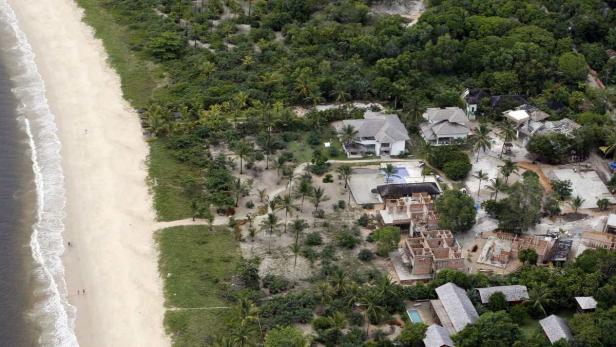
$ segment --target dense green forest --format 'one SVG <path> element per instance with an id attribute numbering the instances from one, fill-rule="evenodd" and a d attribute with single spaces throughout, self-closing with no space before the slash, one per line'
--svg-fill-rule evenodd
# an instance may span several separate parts
<path id="1" fill-rule="evenodd" d="M 376 14 L 372 9 L 377 0 L 78 0 L 86 9 L 86 20 L 94 24 L 122 78 L 125 95 L 140 111 L 145 128 L 152 134 L 151 173 L 157 181 L 155 203 L 161 219 L 196 217 L 213 218 L 213 213 L 229 213 L 247 188 L 231 174 L 238 164 L 214 149 L 225 146 L 240 158 L 240 169 L 259 161 L 293 178 L 293 165 L 310 160 L 310 172 L 321 175 L 328 171 L 327 159 L 340 157 L 339 149 L 322 150 L 320 144 L 334 135 L 328 124 L 335 120 L 362 115 L 351 108 L 318 112 L 312 109 L 317 104 L 360 100 L 381 102 L 398 114 L 411 133 L 416 135 L 421 114 L 427 106 L 461 106 L 460 94 L 467 88 L 481 88 L 491 95 L 521 95 L 555 119 L 569 117 L 584 126 L 573 136 L 533 137 L 528 148 L 542 160 L 559 164 L 573 148 L 581 155 L 616 143 L 616 131 L 609 115 L 616 99 L 616 38 L 616 0 L 430 0 L 416 25 L 401 16 Z M 552 313 L 566 313 L 575 339 L 559 346 L 616 346 L 612 332 L 616 327 L 616 259 L 613 253 L 588 251 L 573 263 L 560 268 L 537 267 L 530 263 L 512 275 L 489 277 L 442 270 L 430 285 L 397 286 L 382 274 L 335 261 L 335 246 L 321 250 L 317 273 L 310 288 L 294 288 L 282 277 L 259 278 L 257 262 L 249 259 L 239 260 L 233 281 L 226 276 L 216 277 L 217 294 L 234 308 L 219 316 L 209 318 L 218 327 L 209 332 L 184 316 L 169 316 L 166 324 L 177 345 L 254 346 L 303 346 L 308 343 L 295 324 L 310 324 L 316 342 L 328 346 L 416 346 L 420 346 L 426 326 L 408 323 L 395 341 L 386 338 L 384 333 L 364 330 L 366 321 L 377 325 L 404 311 L 403 300 L 435 298 L 434 288 L 449 281 L 467 289 L 481 316 L 480 320 L 453 338 L 459 346 L 549 346 L 548 340 L 538 332 L 536 320 Z M 511 306 L 501 303 L 479 304 L 475 288 L 489 285 L 527 284 L 532 299 L 523 305 Z M 506 226 L 520 225 L 519 214 L 507 206 L 511 198 L 489 207 Z M 575 295 L 595 295 L 601 308 L 593 314 L 573 314 Z M 512 105 L 482 106 L 481 119 L 500 122 L 501 112 Z M 464 173 L 455 172 L 456 179 L 467 174 L 471 167 L 465 152 L 455 151 L 463 157 Z M 586 81 L 590 72 L 603 86 L 593 87 Z M 414 135 L 411 151 L 418 151 L 420 143 Z M 308 111 L 301 117 L 293 109 L 300 106 Z M 297 144 L 311 149 L 307 154 L 297 150 Z M 444 148 L 442 156 L 452 156 L 452 148 Z M 517 184 L 519 196 L 528 192 Z M 531 176 L 526 183 L 539 186 Z M 374 255 L 366 253 L 362 257 L 369 261 Z M 356 302 L 366 308 L 358 312 Z M 163 238 L 169 248 L 174 242 Z M 217 240 L 228 246 L 234 242 Z"/>
<path id="2" fill-rule="evenodd" d="M 610 134 L 591 127 L 597 123 L 609 122 L 604 115 L 614 99 L 614 89 L 591 89 L 585 83 L 588 69 L 592 68 L 607 86 L 616 84 L 616 59 L 609 59 L 608 52 L 616 46 L 616 15 L 611 1 L 432 1 L 416 25 L 410 27 L 401 16 L 377 16 L 370 11 L 371 1 L 279 0 L 238 2 L 214 0 L 210 1 L 102 0 L 117 21 L 128 28 L 130 49 L 162 68 L 150 100 L 139 100 L 151 131 L 165 142 L 178 160 L 208 170 L 221 170 L 231 164 L 213 160 L 203 148 L 223 142 L 233 145 L 246 135 L 254 136 L 260 152 L 268 156 L 287 147 L 289 142 L 306 139 L 297 133 L 309 133 L 315 144 L 322 137 L 331 136 L 326 122 L 348 116 L 345 112 L 312 112 L 300 119 L 290 110 L 293 105 L 311 106 L 318 103 L 357 100 L 376 100 L 387 103 L 398 112 L 411 131 L 415 130 L 423 107 L 460 105 L 460 93 L 466 88 L 482 88 L 493 94 L 521 94 L 556 118 L 568 116 L 589 124 L 583 146 L 589 148 L 606 144 Z M 231 206 L 231 199 L 223 197 L 233 189 L 231 177 L 221 179 L 205 186 L 205 190 L 215 187 L 208 198 L 219 207 Z M 489 109 L 485 114 L 497 119 L 503 109 Z"/>

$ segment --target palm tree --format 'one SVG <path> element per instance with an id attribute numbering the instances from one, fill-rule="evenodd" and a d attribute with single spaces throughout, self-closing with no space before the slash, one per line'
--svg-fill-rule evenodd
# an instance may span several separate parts
<path id="1" fill-rule="evenodd" d="M 267 196 L 267 191 L 264 187 L 264 189 L 257 189 L 257 192 L 259 197 L 259 201 L 262 203 L 264 202 Z"/>
<path id="2" fill-rule="evenodd" d="M 608 145 L 604 147 L 601 147 L 601 148 L 606 156 L 610 154 L 612 154 L 614 159 L 616 160 L 616 132 L 612 131 L 607 136 L 606 142 Z"/>
<path id="3" fill-rule="evenodd" d="M 491 148 L 492 144 L 489 135 L 490 130 L 486 125 L 482 124 L 478 128 L 474 138 L 473 145 L 474 149 L 477 153 L 476 162 L 478 162 L 479 156 L 479 152 L 483 150 L 484 154 L 487 150 Z"/>
<path id="4" fill-rule="evenodd" d="M 505 182 L 504 182 L 506 185 L 511 174 L 515 173 L 519 170 L 518 169 L 517 165 L 513 162 L 511 160 L 507 159 L 508 160 L 505 160 L 503 165 L 500 166 L 500 170 L 501 174 L 505 177 Z"/>
<path id="5" fill-rule="evenodd" d="M 286 167 L 284 158 L 282 157 L 278 157 L 278 158 L 274 163 L 274 165 L 277 171 L 277 176 L 279 179 L 280 175 L 280 172 Z"/>
<path id="6" fill-rule="evenodd" d="M 510 122 L 505 122 L 505 123 L 500 126 L 499 125 L 500 134 L 503 139 L 503 143 L 499 157 L 502 158 L 503 152 L 504 154 L 505 144 L 510 142 L 514 140 L 515 139 L 517 134 L 517 131 Z"/>
<path id="7" fill-rule="evenodd" d="M 352 173 L 352 169 L 350 165 L 348 164 L 343 164 L 337 168 L 337 172 L 339 173 L 343 180 L 345 184 L 344 187 L 346 189 L 348 185 L 348 181 Z"/>
<path id="8" fill-rule="evenodd" d="M 301 179 L 299 185 L 297 185 L 296 191 L 296 195 L 301 198 L 300 210 L 301 212 L 303 208 L 303 204 L 306 196 L 310 196 L 310 195 L 313 191 L 313 187 L 311 182 L 307 179 Z"/>
<path id="9" fill-rule="evenodd" d="M 358 132 L 355 128 L 355 127 L 349 124 L 350 125 L 347 125 L 343 126 L 339 134 L 344 145 L 347 146 L 352 143 L 357 136 Z"/>
<path id="10" fill-rule="evenodd" d="M 498 193 L 504 190 L 507 186 L 503 181 L 501 178 L 497 177 L 496 178 L 489 180 L 493 183 L 491 185 L 486 188 L 491 191 L 493 196 L 494 196 L 494 201 L 496 201 L 498 196 Z"/>
<path id="11" fill-rule="evenodd" d="M 246 140 L 242 139 L 233 146 L 232 149 L 239 158 L 240 160 L 240 174 L 244 173 L 243 172 L 243 160 L 252 154 L 254 150 L 252 144 L 248 143 Z"/>
<path id="12" fill-rule="evenodd" d="M 419 149 L 419 153 L 422 158 L 428 161 L 433 149 L 433 147 L 431 143 L 427 141 L 423 140 L 422 139 Z"/>
<path id="13" fill-rule="evenodd" d="M 260 333 L 263 334 L 260 318 L 260 310 L 258 306 L 252 301 L 245 297 L 240 297 L 235 307 L 235 311 L 237 312 L 237 316 L 240 318 L 240 322 L 247 324 L 257 322 L 259 326 Z"/>
<path id="14" fill-rule="evenodd" d="M 383 275 L 378 278 L 376 283 L 376 287 L 378 291 L 381 298 L 390 298 L 395 297 L 400 295 L 400 293 L 397 286 L 391 279 L 388 275 Z"/>
<path id="15" fill-rule="evenodd" d="M 544 284 L 539 285 L 541 286 L 534 287 L 530 289 L 529 294 L 529 302 L 530 306 L 542 312 L 545 317 L 547 314 L 545 307 L 549 305 L 554 303 L 556 301 L 552 297 L 552 293 L 548 286 Z"/>
<path id="16" fill-rule="evenodd" d="M 257 345 L 255 335 L 255 328 L 253 324 L 243 321 L 236 325 L 231 334 L 237 341 L 237 347 L 244 347 L 255 346 Z"/>
<path id="17" fill-rule="evenodd" d="M 349 280 L 348 275 L 345 271 L 341 269 L 337 269 L 331 276 L 329 281 L 331 286 L 333 290 L 336 295 L 341 295 L 346 289 L 347 284 L 348 286 Z"/>
<path id="18" fill-rule="evenodd" d="M 317 291 L 316 295 L 319 301 L 320 306 L 321 305 L 326 305 L 331 301 L 332 297 L 332 290 L 330 285 L 326 282 L 322 282 L 317 286 L 316 291 Z"/>
<path id="19" fill-rule="evenodd" d="M 286 234 L 287 230 L 287 226 L 288 216 L 293 214 L 293 212 L 299 210 L 299 209 L 294 203 L 293 197 L 288 194 L 286 194 L 279 200 L 280 204 L 279 209 L 284 210 L 285 212 L 284 231 Z"/>
<path id="20" fill-rule="evenodd" d="M 369 337 L 369 330 L 371 322 L 379 322 L 385 312 L 384 308 L 381 304 L 381 297 L 378 292 L 370 288 L 363 295 L 360 300 L 360 305 L 364 307 L 364 311 L 367 323 L 367 327 L 366 332 Z"/>
<path id="21" fill-rule="evenodd" d="M 268 253 L 272 252 L 271 251 L 271 239 L 274 232 L 278 230 L 279 227 L 278 218 L 274 213 L 268 213 L 267 218 L 262 221 L 261 224 L 261 229 L 264 230 L 270 234 L 270 236 L 268 246 Z"/>
<path id="22" fill-rule="evenodd" d="M 283 175 L 282 173 L 283 178 L 287 179 L 287 184 L 285 190 L 288 190 L 291 186 L 294 179 L 296 178 L 293 166 L 285 166 L 282 171 L 283 171 Z"/>
<path id="23" fill-rule="evenodd" d="M 479 180 L 477 196 L 479 197 L 481 186 L 481 184 L 483 180 L 487 180 L 489 178 L 487 174 L 488 173 L 483 172 L 483 170 L 478 170 L 473 177 Z"/>
<path id="24" fill-rule="evenodd" d="M 386 177 L 385 183 L 389 183 L 389 178 L 397 172 L 397 169 L 390 163 L 389 162 L 383 170 L 384 173 Z"/>
<path id="25" fill-rule="evenodd" d="M 337 85 L 330 93 L 330 96 L 334 98 L 336 102 L 341 103 L 343 103 L 349 100 L 351 96 L 341 85 Z"/>
<path id="26" fill-rule="evenodd" d="M 212 343 L 212 347 L 237 347 L 239 346 L 239 342 L 237 338 L 233 336 L 216 336 L 213 341 Z"/>
<path id="27" fill-rule="evenodd" d="M 164 136 L 169 132 L 170 126 L 169 122 L 162 109 L 160 106 L 153 106 L 146 111 L 147 119 L 148 124 L 151 132 L 154 136 Z"/>
<path id="28" fill-rule="evenodd" d="M 313 205 L 315 209 L 315 211 L 317 210 L 321 202 L 329 200 L 329 197 L 325 194 L 325 190 L 321 187 L 313 187 L 313 189 L 312 193 L 310 197 L 313 203 Z"/>
<path id="29" fill-rule="evenodd" d="M 581 196 L 576 196 L 576 197 L 572 199 L 570 203 L 573 209 L 574 209 L 574 213 L 577 214 L 579 208 L 582 207 L 582 206 L 585 201 L 586 200 L 580 197 Z"/>
<path id="30" fill-rule="evenodd" d="M 428 166 L 424 164 L 424 165 L 421 170 L 422 180 L 424 183 L 425 181 L 426 176 L 432 175 L 433 173 L 432 169 Z"/>
<path id="31" fill-rule="evenodd" d="M 238 207 L 239 201 L 242 196 L 244 196 L 250 192 L 250 188 L 252 183 L 251 181 L 243 181 L 239 178 L 237 178 L 234 182 L 231 187 L 231 192 L 234 197 L 235 201 L 235 207 Z"/>
<path id="32" fill-rule="evenodd" d="M 597 205 L 600 210 L 604 210 L 604 211 L 608 209 L 609 204 L 610 204 L 608 199 L 604 198 L 597 200 Z"/>
<path id="33" fill-rule="evenodd" d="M 295 256 L 294 263 L 294 269 L 297 261 L 297 257 L 301 248 L 299 244 L 299 237 L 302 232 L 307 228 L 308 228 L 308 224 L 302 219 L 296 219 L 291 226 L 292 231 L 295 233 L 295 240 L 294 244 L 292 248 L 293 251 Z"/>

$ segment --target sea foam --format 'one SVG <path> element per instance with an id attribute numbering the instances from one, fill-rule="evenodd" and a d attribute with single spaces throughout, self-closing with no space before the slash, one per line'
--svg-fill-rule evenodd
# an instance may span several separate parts
<path id="1" fill-rule="evenodd" d="M 50 109 L 45 94 L 45 85 L 35 63 L 35 56 L 24 32 L 20 29 L 18 21 L 13 10 L 5 0 L 0 0 L 0 23 L 8 29 L 2 31 L 3 39 L 14 42 L 14 46 L 7 51 L 14 74 L 11 73 L 15 88 L 11 89 L 19 102 L 18 112 L 28 138 L 35 181 L 37 200 L 36 222 L 33 226 L 30 245 L 35 266 L 36 288 L 35 295 L 36 300 L 31 315 L 40 332 L 39 341 L 40 346 L 52 346 L 73 347 L 78 345 L 74 330 L 76 310 L 68 301 L 68 296 L 61 257 L 64 251 L 64 243 L 63 236 L 66 199 L 60 151 L 61 145 L 57 135 L 57 129 L 54 116 Z"/>

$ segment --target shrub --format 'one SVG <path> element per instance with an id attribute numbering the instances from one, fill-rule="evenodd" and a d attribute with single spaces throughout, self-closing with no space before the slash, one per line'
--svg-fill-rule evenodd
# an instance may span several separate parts
<path id="1" fill-rule="evenodd" d="M 334 146 L 330 146 L 328 150 L 330 158 L 331 157 L 336 157 L 340 155 L 340 152 L 338 148 Z"/>
<path id="2" fill-rule="evenodd" d="M 319 209 L 315 211 L 313 211 L 313 217 L 320 219 L 326 218 L 325 217 L 325 211 L 323 209 Z"/>
<path id="3" fill-rule="evenodd" d="M 324 247 L 323 248 L 321 252 L 321 258 L 324 260 L 331 260 L 335 259 L 336 251 L 335 246 L 330 244 L 331 245 L 327 245 Z"/>
<path id="4" fill-rule="evenodd" d="M 240 279 L 243 283 L 245 287 L 253 289 L 259 289 L 259 276 L 258 269 L 260 260 L 257 258 L 252 259 L 242 259 L 238 265 L 237 273 L 238 273 Z"/>
<path id="5" fill-rule="evenodd" d="M 302 256 L 308 260 L 311 264 L 315 262 L 318 258 L 319 255 L 318 254 L 312 247 L 304 247 L 302 250 Z"/>
<path id="6" fill-rule="evenodd" d="M 337 203 L 337 208 L 341 209 L 345 209 L 346 207 L 346 202 L 343 200 L 339 200 Z"/>
<path id="7" fill-rule="evenodd" d="M 251 209 L 255 207 L 255 205 L 253 201 L 251 200 L 250 200 L 246 202 L 245 206 L 246 208 Z"/>
<path id="8" fill-rule="evenodd" d="M 350 316 L 349 317 L 349 324 L 353 326 L 363 326 L 365 322 L 364 320 L 364 316 L 362 313 L 358 312 L 351 312 Z"/>
<path id="9" fill-rule="evenodd" d="M 305 240 L 305 244 L 309 246 L 317 246 L 322 244 L 322 240 L 323 241 L 321 236 L 320 233 L 316 232 L 312 232 L 312 233 L 307 234 Z"/>
<path id="10" fill-rule="evenodd" d="M 362 249 L 358 254 L 358 259 L 365 262 L 371 261 L 374 257 L 374 255 L 372 251 L 368 249 Z"/>
<path id="11" fill-rule="evenodd" d="M 269 290 L 270 294 L 277 294 L 286 291 L 292 287 L 292 283 L 285 278 L 281 276 L 271 274 L 267 274 L 263 279 L 263 287 Z"/>
<path id="12" fill-rule="evenodd" d="M 554 134 L 542 135 L 533 135 L 528 142 L 527 146 L 527 150 L 536 156 L 538 160 L 550 164 L 560 164 L 566 162 L 568 156 L 572 145 L 572 140 L 562 133 L 552 133 Z"/>
<path id="13" fill-rule="evenodd" d="M 312 320 L 311 324 L 314 330 L 320 333 L 321 332 L 330 328 L 333 326 L 332 320 L 330 318 L 326 317 L 319 316 Z"/>
<path id="14" fill-rule="evenodd" d="M 314 298 L 309 292 L 301 292 L 274 297 L 270 300 L 266 301 L 261 307 L 261 314 L 265 328 L 270 328 L 282 325 L 288 325 L 298 323 L 307 323 L 313 317 L 313 310 L 316 305 Z"/>
<path id="15" fill-rule="evenodd" d="M 400 241 L 400 229 L 396 227 L 383 227 L 385 228 L 378 229 L 373 233 L 373 237 L 377 242 L 377 253 L 379 256 L 386 257 L 389 253 L 397 248 Z"/>
<path id="16" fill-rule="evenodd" d="M 364 227 L 367 227 L 369 223 L 370 219 L 370 217 L 366 214 L 365 213 L 357 220 L 357 224 Z"/>
<path id="17" fill-rule="evenodd" d="M 441 146 L 433 149 L 428 157 L 428 162 L 433 166 L 443 171 L 447 177 L 454 180 L 458 180 L 464 178 L 472 168 L 469 157 L 455 146 Z"/>
<path id="18" fill-rule="evenodd" d="M 498 202 L 494 200 L 487 200 L 482 203 L 482 206 L 485 210 L 488 215 L 493 218 L 498 218 L 499 215 L 503 207 L 503 204 Z"/>
<path id="19" fill-rule="evenodd" d="M 358 243 L 359 245 L 360 240 L 354 233 L 349 230 L 344 230 L 338 234 L 337 237 L 337 243 L 339 247 L 349 249 L 353 249 Z"/>
<path id="20" fill-rule="evenodd" d="M 324 178 L 322 180 L 323 183 L 331 183 L 335 180 L 333 180 L 333 175 L 331 174 L 326 174 Z"/>
<path id="21" fill-rule="evenodd" d="M 442 169 L 447 177 L 453 180 L 459 180 L 465 178 L 468 174 L 472 168 L 472 165 L 469 160 L 467 156 L 465 160 L 457 160 L 448 162 L 444 165 Z"/>
<path id="22" fill-rule="evenodd" d="M 492 311 L 497 311 L 506 310 L 508 306 L 508 304 L 505 295 L 501 292 L 494 292 L 489 298 L 488 304 L 488 308 Z"/>

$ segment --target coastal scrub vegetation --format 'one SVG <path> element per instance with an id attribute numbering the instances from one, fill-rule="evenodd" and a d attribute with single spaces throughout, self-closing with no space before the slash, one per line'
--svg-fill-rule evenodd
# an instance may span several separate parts
<path id="1" fill-rule="evenodd" d="M 351 106 L 319 111 L 315 107 L 324 103 L 345 104 L 354 100 L 377 101 L 397 113 L 414 138 L 419 134 L 420 115 L 426 106 L 461 106 L 460 92 L 466 88 L 480 88 L 494 95 L 522 95 L 549 114 L 551 119 L 571 118 L 583 125 L 570 135 L 534 135 L 527 148 L 539 160 L 555 164 L 568 161 L 572 154 L 583 158 L 603 146 L 607 155 L 616 153 L 616 132 L 607 111 L 615 102 L 616 61 L 607 55 L 616 45 L 616 4 L 612 1 L 586 0 L 512 0 L 480 1 L 430 0 L 425 12 L 413 26 L 404 16 L 378 14 L 371 9 L 380 2 L 369 0 L 77 0 L 86 10 L 85 20 L 95 27 L 120 75 L 125 96 L 137 108 L 151 144 L 150 173 L 158 217 L 162 220 L 201 218 L 210 225 L 171 228 L 158 233 L 167 308 L 165 324 L 176 346 L 306 345 L 311 341 L 327 346 L 366 346 L 419 345 L 426 326 L 408 323 L 404 300 L 435 299 L 435 288 L 450 281 L 467 290 L 482 318 L 453 338 L 459 345 L 548 346 L 547 339 L 537 331 L 536 320 L 554 312 L 564 312 L 569 316 L 576 346 L 598 346 L 615 344 L 609 330 L 614 321 L 614 253 L 588 250 L 574 262 L 559 268 L 535 267 L 532 255 L 524 255 L 525 266 L 507 276 L 470 275 L 449 270 L 440 271 L 431 283 L 406 286 L 395 284 L 374 265 L 396 245 L 401 233 L 395 228 L 379 229 L 368 219 L 354 220 L 347 215 L 351 193 L 347 186 L 350 168 L 340 165 L 335 173 L 329 160 L 345 157 L 330 122 L 362 116 L 363 112 Z M 516 165 L 512 164 L 501 169 L 504 180 L 490 185 L 495 199 L 483 202 L 487 211 L 498 218 L 501 229 L 519 232 L 535 224 L 548 201 L 538 178 L 527 172 L 520 181 L 507 185 Z M 270 243 L 290 236 L 294 267 L 303 260 L 311 275 L 299 283 L 277 274 L 262 275 L 262 258 L 240 258 L 241 223 L 247 223 L 251 243 L 261 231 Z M 476 214 L 473 198 L 449 189 L 436 202 L 442 227 L 463 233 L 472 227 Z M 429 163 L 452 180 L 465 179 L 472 168 L 465 143 L 421 150 Z M 507 284 L 525 284 L 530 291 L 530 301 L 513 307 L 498 301 L 482 306 L 474 288 Z M 276 198 L 260 193 L 243 202 L 253 189 L 253 182 L 268 173 L 283 192 Z M 601 308 L 591 314 L 573 314 L 575 295 L 595 295 Z M 496 106 L 480 105 L 480 116 L 499 123 L 511 103 L 504 102 Z M 337 184 L 346 195 L 326 206 L 329 199 L 323 187 Z M 607 88 L 592 88 L 585 81 L 592 74 Z M 515 131 L 503 124 L 501 131 L 506 142 L 515 137 Z M 212 225 L 216 215 L 228 217 L 228 228 Z M 250 210 L 245 221 L 232 217 L 238 209 Z M 392 339 L 383 327 L 402 330 Z M 487 142 L 477 141 L 475 147 L 485 151 Z M 271 261 L 278 250 L 266 250 Z M 374 232 L 364 236 L 359 225 Z M 305 166 L 307 173 L 296 170 Z"/>

